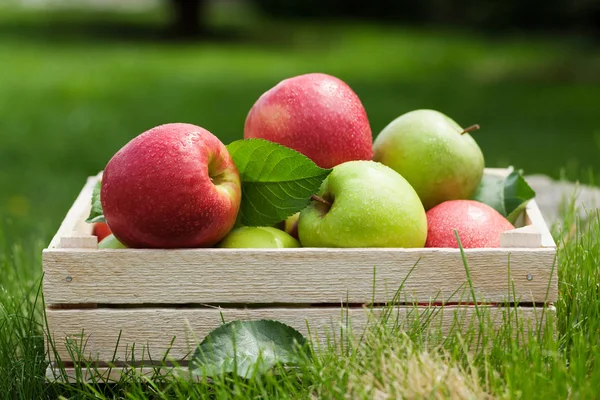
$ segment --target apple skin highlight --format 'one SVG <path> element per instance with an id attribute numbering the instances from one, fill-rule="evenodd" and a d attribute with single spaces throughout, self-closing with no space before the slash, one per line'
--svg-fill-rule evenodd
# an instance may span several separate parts
<path id="1" fill-rule="evenodd" d="M 503 232 L 514 229 L 513 225 L 495 209 L 483 203 L 472 200 L 450 200 L 442 203 L 427 211 L 427 238 L 425 247 L 458 248 L 458 242 L 455 236 L 454 229 L 458 232 L 463 248 L 496 248 L 500 246 L 500 237 Z"/>
<path id="2" fill-rule="evenodd" d="M 225 146 L 218 138 L 205 129 L 191 124 L 174 123 L 157 126 L 143 133 L 130 141 L 113 156 L 105 168 L 102 179 L 101 198 L 105 218 L 115 237 L 127 247 L 138 248 L 167 248 L 210 247 L 220 240 L 233 228 L 239 208 L 241 197 L 241 185 L 238 171 Z"/>
<path id="3" fill-rule="evenodd" d="M 323 168 L 331 168 L 344 162 L 356 160 L 371 160 L 373 156 L 372 143 L 372 133 L 365 109 L 355 92 L 343 81 L 330 75 L 319 73 L 311 73 L 283 80 L 266 92 L 255 102 L 245 121 L 244 138 L 260 138 L 281 144 L 302 153 Z"/>

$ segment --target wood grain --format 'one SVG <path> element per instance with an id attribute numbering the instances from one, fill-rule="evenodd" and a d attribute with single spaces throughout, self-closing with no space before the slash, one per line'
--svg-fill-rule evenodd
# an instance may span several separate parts
<path id="1" fill-rule="evenodd" d="M 93 225 L 85 222 L 91 208 L 91 201 L 93 189 L 98 179 L 95 175 L 94 177 L 88 177 L 86 183 L 73 204 L 67 213 L 57 232 L 49 244 L 48 248 L 60 248 L 63 243 L 67 248 L 79 244 L 88 247 L 90 242 L 95 239 L 97 244 L 97 238 L 90 233 L 92 233 Z M 67 239 L 65 243 L 65 239 L 72 236 L 88 236 L 87 241 L 71 242 Z"/>
<path id="2" fill-rule="evenodd" d="M 54 310 L 47 310 L 49 333 L 53 339 L 58 353 L 62 361 L 72 361 L 67 350 L 66 338 L 72 341 L 74 348 L 79 348 L 87 360 L 110 362 L 130 362 L 132 358 L 132 344 L 136 343 L 133 352 L 136 361 L 160 361 L 169 349 L 169 360 L 179 361 L 185 360 L 192 354 L 197 344 L 213 329 L 219 326 L 223 320 L 275 319 L 294 327 L 306 336 L 310 326 L 311 338 L 324 344 L 329 338 L 339 340 L 340 330 L 346 327 L 345 315 L 348 310 L 349 322 L 355 335 L 360 335 L 368 323 L 374 323 L 382 309 L 376 308 L 372 313 L 363 308 L 314 307 L 310 308 L 217 309 L 168 309 L 164 308 L 122 309 Z M 440 330 L 445 336 L 453 329 L 465 329 L 477 322 L 475 307 L 398 307 L 392 319 L 411 326 L 420 318 L 421 323 L 429 317 L 431 330 Z M 543 315 L 553 315 L 555 309 L 514 308 L 480 307 L 480 311 L 497 326 L 504 324 L 506 319 L 519 317 L 519 324 L 527 324 L 535 333 L 536 322 L 541 321 Z M 115 353 L 119 333 L 120 337 L 118 348 Z"/>
<path id="3" fill-rule="evenodd" d="M 73 232 L 70 236 L 65 236 L 60 238 L 59 247 L 63 249 L 68 248 L 82 248 L 97 249 L 98 244 L 98 240 L 97 236 L 93 235 L 77 234 L 77 232 Z"/>
<path id="4" fill-rule="evenodd" d="M 525 218 L 525 225 L 533 225 L 537 227 L 540 231 L 542 238 L 542 247 L 547 248 L 555 248 L 556 246 L 553 237 L 535 200 L 530 200 L 528 203 L 524 214 Z"/>
<path id="5" fill-rule="evenodd" d="M 96 250 L 71 249 L 65 250 L 43 250 L 45 300 L 47 304 L 92 303 L 131 304 L 150 303 L 303 303 L 362 303 L 374 301 L 378 303 L 389 301 L 404 282 L 400 300 L 426 302 L 432 299 L 451 301 L 465 300 L 469 294 L 464 264 L 459 249 L 332 249 L 301 248 L 297 249 L 189 249 L 167 250 L 158 249 Z M 503 301 L 509 299 L 525 302 L 557 301 L 557 282 L 556 271 L 552 274 L 555 249 L 525 249 L 469 249 L 465 251 L 475 293 L 478 301 Z"/>
<path id="6" fill-rule="evenodd" d="M 528 248 L 537 248 L 541 247 L 542 241 L 542 237 L 538 228 L 534 225 L 529 225 L 519 228 L 507 231 L 502 233 L 500 239 L 500 247 L 505 248 L 525 247 Z"/>

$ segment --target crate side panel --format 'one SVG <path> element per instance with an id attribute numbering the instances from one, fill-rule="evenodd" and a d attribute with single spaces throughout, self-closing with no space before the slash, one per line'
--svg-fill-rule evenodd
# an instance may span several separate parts
<path id="1" fill-rule="evenodd" d="M 222 315 L 225 320 L 275 319 L 298 329 L 302 334 L 308 335 L 308 325 L 313 339 L 325 344 L 328 338 L 339 340 L 340 329 L 345 327 L 346 310 L 338 307 L 310 308 L 225 309 L 99 309 L 77 310 L 48 310 L 49 333 L 54 339 L 57 352 L 63 361 L 72 361 L 66 346 L 66 337 L 70 340 L 74 349 L 79 349 L 88 360 L 128 362 L 132 360 L 132 343 L 136 361 L 147 360 L 161 361 L 168 349 L 169 360 L 184 361 L 193 353 L 196 345 L 212 330 L 220 325 Z M 459 327 L 475 326 L 476 318 L 475 307 L 398 307 L 392 319 L 412 324 L 418 316 L 423 321 L 429 317 L 432 329 L 440 329 L 445 335 L 458 323 Z M 353 331 L 359 335 L 369 322 L 374 322 L 382 309 L 376 307 L 373 314 L 362 308 L 348 308 L 348 313 Z M 518 314 L 521 318 L 520 324 L 527 323 L 535 327 L 544 314 L 549 315 L 553 312 L 549 309 L 518 308 Z M 495 325 L 500 326 L 505 318 L 517 315 L 514 308 L 486 307 L 489 316 Z"/>
<path id="2" fill-rule="evenodd" d="M 536 202 L 532 198 L 528 203 L 526 207 L 524 215 L 525 217 L 525 224 L 528 225 L 530 224 L 536 227 L 540 232 L 542 237 L 541 240 L 541 246 L 545 248 L 555 248 L 556 246 L 554 240 L 547 224 Z"/>
<path id="3" fill-rule="evenodd" d="M 538 228 L 534 225 L 527 225 L 513 230 L 502 232 L 500 239 L 500 247 L 507 248 L 523 247 L 530 248 L 537 248 L 542 247 L 542 236 Z"/>
<path id="4" fill-rule="evenodd" d="M 118 304 L 190 303 L 211 304 L 252 303 L 291 303 L 302 304 L 325 303 L 382 303 L 390 300 L 404 281 L 400 301 L 463 301 L 470 298 L 467 277 L 460 253 L 457 249 L 235 249 L 145 250 L 45 250 L 43 255 L 44 269 L 44 295 L 47 304 L 113 303 Z M 552 275 L 555 249 L 468 249 L 466 253 L 474 290 L 479 301 L 503 302 L 509 297 L 521 302 L 555 301 L 557 296 L 556 272 Z"/>
<path id="5" fill-rule="evenodd" d="M 57 248 L 61 247 L 61 241 L 74 235 L 81 237 L 92 237 L 93 225 L 85 222 L 85 219 L 88 217 L 91 207 L 92 192 L 98 180 L 98 177 L 89 177 L 86 183 L 66 215 L 57 232 L 49 244 L 48 248 Z"/>

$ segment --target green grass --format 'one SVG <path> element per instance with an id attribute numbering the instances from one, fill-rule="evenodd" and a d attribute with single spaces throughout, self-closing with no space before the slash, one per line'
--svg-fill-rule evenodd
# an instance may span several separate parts
<path id="1" fill-rule="evenodd" d="M 209 383 L 192 384 L 184 379 L 141 380 L 130 377 L 115 385 L 50 385 L 44 382 L 43 311 L 40 294 L 42 248 L 46 246 L 88 175 L 96 174 L 125 142 L 144 130 L 161 123 L 179 121 L 199 124 L 214 132 L 226 143 L 241 137 L 245 115 L 258 96 L 281 79 L 304 72 L 324 71 L 346 80 L 360 96 L 368 112 L 374 135 L 395 117 L 407 111 L 425 107 L 439 109 L 466 125 L 478 123 L 483 127 L 476 135 L 490 167 L 512 164 L 529 172 L 588 179 L 587 170 L 600 171 L 600 133 L 598 122 L 600 51 L 590 43 L 578 39 L 525 37 L 487 38 L 466 32 L 430 31 L 338 23 L 330 26 L 266 22 L 245 28 L 237 40 L 179 43 L 159 40 L 155 28 L 164 21 L 153 13 L 136 20 L 141 29 L 127 28 L 124 41 L 114 35 L 133 17 L 102 16 L 113 25 L 88 25 L 92 16 L 77 13 L 75 29 L 63 22 L 73 20 L 72 15 L 26 14 L 0 11 L 0 293 L 0 397 L 10 399 L 65 398 L 277 398 L 374 398 L 402 394 L 408 398 L 486 398 L 597 398 L 596 388 L 600 387 L 600 292 L 598 281 L 600 217 L 595 213 L 586 224 L 572 220 L 572 212 L 565 215 L 565 229 L 554 229 L 558 242 L 560 287 L 556 339 L 532 340 L 525 346 L 509 339 L 510 324 L 486 350 L 465 351 L 472 338 L 453 337 L 443 343 L 423 342 L 417 328 L 400 332 L 385 324 L 367 333 L 363 342 L 340 355 L 327 347 L 313 361 L 297 369 L 247 381 L 226 376 Z"/>

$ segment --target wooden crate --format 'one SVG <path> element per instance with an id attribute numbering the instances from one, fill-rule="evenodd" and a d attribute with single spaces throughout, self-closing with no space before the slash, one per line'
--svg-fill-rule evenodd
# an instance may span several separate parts
<path id="1" fill-rule="evenodd" d="M 71 358 L 67 343 L 84 343 L 83 355 L 101 366 L 112 361 L 126 365 L 133 360 L 161 360 L 168 349 L 170 359 L 184 366 L 196 345 L 206 334 L 226 320 L 267 318 L 281 320 L 307 335 L 307 324 L 318 341 L 346 326 L 346 315 L 355 330 L 363 329 L 369 317 L 381 311 L 379 306 L 372 306 L 373 314 L 366 311 L 365 304 L 380 305 L 390 301 L 402 284 L 397 311 L 401 317 L 426 312 L 428 307 L 415 307 L 413 302 L 447 301 L 442 313 L 435 314 L 434 325 L 448 332 L 460 311 L 465 324 L 474 317 L 474 306 L 451 304 L 467 300 L 471 290 L 459 249 L 411 249 L 389 248 L 342 249 L 324 248 L 277 249 L 97 249 L 97 237 L 91 234 L 92 226 L 84 221 L 90 210 L 91 193 L 98 177 L 90 177 L 43 255 L 44 285 L 48 334 L 69 374 L 74 374 L 75 360 Z M 555 262 L 555 244 L 535 201 L 531 201 L 517 223 L 518 229 L 502 233 L 500 249 L 465 249 L 473 289 L 479 301 L 492 302 L 487 311 L 495 323 L 501 324 L 505 309 L 493 303 L 518 302 L 517 312 L 534 326 L 539 326 L 541 315 L 552 316 L 558 295 Z M 51 350 L 48 377 L 55 376 L 56 361 Z M 99 368 L 112 376 L 120 370 Z M 506 170 L 490 170 L 502 175 Z"/>

